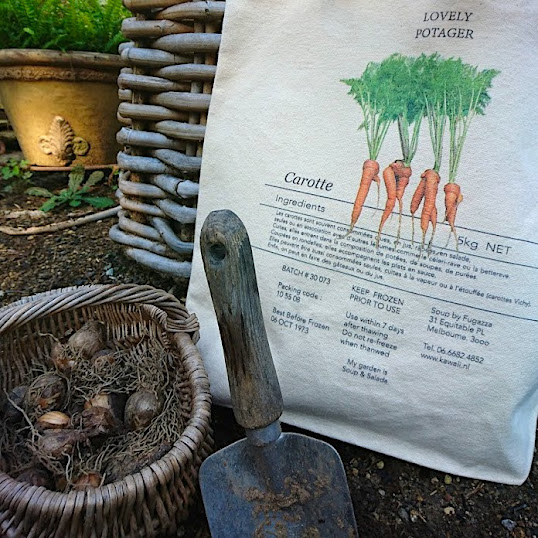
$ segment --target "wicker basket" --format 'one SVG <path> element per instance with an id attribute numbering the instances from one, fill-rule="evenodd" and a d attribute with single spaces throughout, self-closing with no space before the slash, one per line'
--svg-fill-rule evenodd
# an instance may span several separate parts
<path id="1" fill-rule="evenodd" d="M 132 41 L 123 46 L 121 54 L 128 67 L 123 69 L 118 81 L 121 102 L 117 116 L 125 126 L 118 134 L 118 140 L 125 148 L 118 156 L 118 164 L 121 169 L 118 192 L 122 208 L 118 224 L 112 227 L 109 237 L 125 246 L 126 255 L 152 269 L 188 278 L 190 274 L 202 147 L 216 64 L 225 1 L 123 0 L 135 16 L 124 21 L 122 32 Z"/>
<path id="2" fill-rule="evenodd" d="M 187 387 L 184 404 L 190 417 L 181 436 L 162 458 L 121 480 L 96 488 L 66 493 L 56 492 L 17 481 L 4 473 L 0 473 L 0 536 L 13 537 L 132 537 L 161 536 L 175 532 L 180 522 L 185 520 L 197 489 L 197 475 L 200 464 L 209 453 L 213 444 L 209 422 L 211 400 L 206 372 L 193 342 L 198 338 L 198 322 L 172 295 L 148 286 L 122 285 L 107 285 L 66 288 L 29 297 L 0 309 L 0 352 L 2 389 L 8 390 L 18 385 L 33 364 L 44 361 L 52 340 L 43 333 L 62 334 L 68 329 L 77 329 L 90 319 L 105 321 L 108 342 L 116 343 L 135 342 L 143 333 L 169 346 L 184 366 L 184 380 Z"/>

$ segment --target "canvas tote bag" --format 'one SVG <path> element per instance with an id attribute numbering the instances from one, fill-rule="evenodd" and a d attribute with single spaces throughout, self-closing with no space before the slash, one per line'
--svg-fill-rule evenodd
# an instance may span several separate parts
<path id="1" fill-rule="evenodd" d="M 511 484 L 522 484 L 529 472 L 534 450 L 538 401 L 538 58 L 537 1 L 359 0 L 228 0 L 218 68 L 207 129 L 197 223 L 198 231 L 210 210 L 230 208 L 246 223 L 253 246 L 265 323 L 284 396 L 284 422 L 448 473 Z M 195 252 L 188 304 L 201 320 L 200 350 L 205 360 L 216 402 L 229 404 L 228 383 L 218 332 L 199 252 Z"/>

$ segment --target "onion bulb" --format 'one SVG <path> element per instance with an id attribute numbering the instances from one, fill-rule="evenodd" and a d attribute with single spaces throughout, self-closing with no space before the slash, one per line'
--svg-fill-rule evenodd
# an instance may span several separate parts
<path id="1" fill-rule="evenodd" d="M 101 350 L 91 356 L 91 360 L 93 368 L 96 372 L 101 373 L 110 367 L 115 361 L 114 350 L 106 348 Z"/>
<path id="2" fill-rule="evenodd" d="M 85 409 L 81 414 L 81 420 L 84 433 L 88 437 L 94 437 L 114 433 L 119 429 L 121 425 L 110 409 L 103 407 L 96 406 Z"/>
<path id="3" fill-rule="evenodd" d="M 78 442 L 86 439 L 85 435 L 81 432 L 69 429 L 63 429 L 61 430 L 45 430 L 44 435 L 38 439 L 38 447 L 39 451 L 52 458 L 59 459 L 72 453 L 75 445 Z"/>
<path id="4" fill-rule="evenodd" d="M 134 393 L 128 398 L 125 409 L 124 420 L 126 425 L 129 430 L 139 430 L 147 427 L 156 416 L 161 412 L 162 404 L 158 397 L 153 392 L 145 391 L 139 391 Z"/>
<path id="5" fill-rule="evenodd" d="M 95 407 L 102 407 L 111 411 L 114 416 L 118 421 L 122 420 L 127 399 L 127 395 L 118 393 L 98 393 L 84 403 L 84 409 L 86 410 Z"/>
<path id="6" fill-rule="evenodd" d="M 60 371 L 65 371 L 69 370 L 73 367 L 75 363 L 74 359 L 69 352 L 66 346 L 57 341 L 52 344 L 50 355 L 50 359 L 54 366 Z"/>
<path id="7" fill-rule="evenodd" d="M 90 358 L 105 346 L 105 336 L 103 323 L 98 321 L 93 320 L 88 322 L 70 337 L 67 343 L 68 347 L 74 351 L 81 354 L 85 358 Z"/>
<path id="8" fill-rule="evenodd" d="M 111 399 L 109 394 L 105 393 L 99 393 L 94 396 L 85 402 L 84 407 L 85 410 L 89 409 L 92 407 L 102 407 L 110 409 L 111 407 Z"/>
<path id="9" fill-rule="evenodd" d="M 66 382 L 59 376 L 52 373 L 46 373 L 37 377 L 30 385 L 25 395 L 24 402 L 27 410 L 31 411 L 44 412 L 61 408 L 64 402 L 66 395 Z"/>
<path id="10" fill-rule="evenodd" d="M 73 489 L 78 490 L 84 490 L 90 488 L 96 488 L 102 485 L 103 477 L 98 471 L 93 471 L 81 475 L 73 481 Z"/>
<path id="11" fill-rule="evenodd" d="M 70 417 L 66 414 L 62 412 L 56 411 L 50 411 L 40 416 L 37 421 L 37 429 L 40 431 L 51 429 L 55 430 L 58 429 L 62 429 L 66 428 L 70 425 L 71 421 Z"/>

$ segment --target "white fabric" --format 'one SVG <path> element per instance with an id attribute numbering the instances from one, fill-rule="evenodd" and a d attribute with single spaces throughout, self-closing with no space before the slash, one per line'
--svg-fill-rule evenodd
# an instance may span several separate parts
<path id="1" fill-rule="evenodd" d="M 449 473 L 511 484 L 521 484 L 529 474 L 535 440 L 538 399 L 538 179 L 538 107 L 537 2 L 533 0 L 465 2 L 442 0 L 255 0 L 227 0 L 220 54 L 205 143 L 196 234 L 210 210 L 231 208 L 245 223 L 252 242 L 266 326 L 284 397 L 284 422 Z M 353 232 L 344 239 L 367 150 L 360 107 L 340 80 L 359 77 L 369 62 L 379 62 L 394 53 L 415 56 L 436 52 L 444 58 L 455 57 L 481 69 L 496 69 L 485 114 L 473 118 L 463 149 L 458 177 L 464 198 L 457 211 L 458 252 L 444 217 L 443 189 L 448 173 L 448 141 L 445 145 L 437 203 L 438 223 L 431 250 L 420 249 L 420 218 L 415 219 L 415 244 L 412 240 L 409 203 L 422 171 L 434 165 L 426 120 L 423 124 L 411 180 L 404 197 L 400 244 L 393 250 L 398 224 L 398 204 L 384 227 L 379 250 L 375 248 L 376 233 L 386 199 L 382 177 L 379 205 L 374 184 Z M 187 307 L 198 315 L 202 326 L 199 348 L 205 360 L 216 402 L 229 404 L 226 370 L 200 255 L 196 249 Z M 401 155 L 397 127 L 392 124 L 377 159 L 382 169 Z"/>

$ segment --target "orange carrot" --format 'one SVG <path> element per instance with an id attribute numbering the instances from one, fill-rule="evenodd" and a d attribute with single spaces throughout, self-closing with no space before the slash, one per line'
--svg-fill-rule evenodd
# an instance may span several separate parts
<path id="1" fill-rule="evenodd" d="M 352 231 L 360 215 L 370 188 L 372 181 L 380 182 L 378 175 L 379 171 L 379 165 L 376 160 L 368 159 L 363 163 L 363 170 L 358 191 L 356 197 L 353 208 L 352 213 L 350 227 L 348 234 Z"/>
<path id="2" fill-rule="evenodd" d="M 403 196 L 406 188 L 409 182 L 412 171 L 409 166 L 404 166 L 404 163 L 401 161 L 396 161 L 390 165 L 393 169 L 397 179 L 397 183 L 396 198 L 399 202 L 400 212 L 401 214 L 401 209 Z"/>
<path id="3" fill-rule="evenodd" d="M 415 216 L 414 215 L 418 209 L 424 197 L 425 193 L 426 182 L 423 176 L 421 176 L 421 179 L 418 184 L 411 200 L 410 209 L 411 215 Z"/>
<path id="4" fill-rule="evenodd" d="M 414 244 L 414 239 L 415 215 L 424 197 L 426 183 L 425 179 L 421 175 L 421 178 L 412 197 L 410 207 L 410 211 L 412 218 L 412 241 Z"/>
<path id="5" fill-rule="evenodd" d="M 386 221 L 392 212 L 396 203 L 397 181 L 395 173 L 391 164 L 383 172 L 383 177 L 387 193 L 387 199 L 384 211 L 383 212 L 379 226 L 376 242 L 376 246 L 378 246 L 382 229 Z"/>
<path id="6" fill-rule="evenodd" d="M 430 218 L 430 222 L 432 225 L 432 234 L 428 243 L 428 253 L 430 252 L 436 228 L 437 220 L 437 214 L 438 216 L 437 208 L 434 206 L 431 213 Z"/>
<path id="7" fill-rule="evenodd" d="M 451 233 L 453 233 L 456 241 L 456 251 L 458 248 L 458 238 L 455 226 L 455 222 L 457 209 L 463 198 L 459 184 L 453 183 L 448 183 L 444 185 L 445 201 L 445 219 L 450 226 L 451 231 L 448 238 L 446 247 L 449 244 Z"/>
<path id="8" fill-rule="evenodd" d="M 409 183 L 412 172 L 411 168 L 408 166 L 404 166 L 403 161 L 399 160 L 394 162 L 391 166 L 395 172 L 397 184 L 396 195 L 396 199 L 398 200 L 399 208 L 398 231 L 397 230 L 396 245 L 399 241 L 401 229 L 402 217 L 402 208 L 403 198 L 405 190 Z"/>
<path id="9" fill-rule="evenodd" d="M 434 206 L 432 209 L 430 216 L 430 222 L 432 225 L 432 237 L 435 232 L 437 221 L 437 214 L 438 216 L 437 208 Z"/>
<path id="10" fill-rule="evenodd" d="M 421 216 L 421 227 L 423 234 L 422 245 L 424 245 L 426 233 L 430 222 L 432 223 L 433 231 L 435 233 L 435 225 L 437 220 L 436 199 L 440 178 L 438 173 L 431 169 L 427 169 L 421 176 L 425 181 L 424 205 L 423 206 Z"/>
<path id="11" fill-rule="evenodd" d="M 451 231 L 455 233 L 455 221 L 457 209 L 459 204 L 463 198 L 461 194 L 461 190 L 459 185 L 455 183 L 448 183 L 444 186 L 445 200 L 445 219 L 448 223 L 450 225 Z"/>

